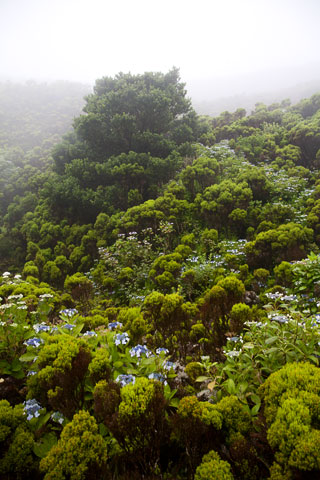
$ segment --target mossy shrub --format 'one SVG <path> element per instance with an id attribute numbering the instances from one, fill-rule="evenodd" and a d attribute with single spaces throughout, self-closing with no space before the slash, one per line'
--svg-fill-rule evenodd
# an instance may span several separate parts
<path id="1" fill-rule="evenodd" d="M 201 363 L 197 362 L 191 362 L 187 364 L 185 368 L 185 371 L 189 377 L 192 383 L 195 383 L 196 380 L 199 376 L 204 375 L 205 371 L 205 369 Z"/>
<path id="2" fill-rule="evenodd" d="M 316 472 L 320 476 L 320 452 L 319 448 L 320 434 L 319 426 L 320 412 L 320 372 L 318 368 L 308 363 L 291 363 L 286 365 L 278 371 L 273 373 L 259 389 L 265 403 L 265 415 L 268 428 L 267 435 L 268 442 L 275 453 L 275 461 L 271 469 L 270 479 L 278 480 L 281 471 L 284 478 L 292 478 L 296 472 Z"/>
<path id="3" fill-rule="evenodd" d="M 7 400 L 0 400 L 0 477 L 11 480 L 33 479 L 37 473 L 38 463 L 33 453 L 34 437 L 28 426 L 27 419 L 22 405 L 11 406 Z"/>
<path id="4" fill-rule="evenodd" d="M 84 382 L 92 355 L 90 348 L 85 340 L 72 337 L 68 335 L 60 335 L 52 337 L 47 337 L 46 343 L 40 351 L 36 363 L 38 369 L 38 373 L 29 377 L 27 382 L 29 398 L 35 398 L 40 402 L 43 407 L 59 411 L 64 414 L 67 418 L 71 418 L 73 414 L 83 406 L 84 402 Z"/>
<path id="5" fill-rule="evenodd" d="M 46 457 L 41 460 L 40 465 L 40 469 L 44 474 L 44 480 L 64 480 L 69 477 L 72 480 L 84 480 L 88 478 L 95 480 L 100 480 L 103 476 L 107 460 L 107 445 L 103 438 L 98 431 L 98 426 L 94 418 L 87 411 L 79 411 L 79 413 L 75 414 L 71 422 L 66 425 L 63 430 L 57 444 L 53 446 Z"/>
<path id="6" fill-rule="evenodd" d="M 102 379 L 109 380 L 111 376 L 112 368 L 110 360 L 110 355 L 109 351 L 105 348 L 101 347 L 93 353 L 93 358 L 89 365 L 88 370 L 89 375 L 93 382 L 96 383 Z"/>
<path id="7" fill-rule="evenodd" d="M 171 419 L 172 437 L 185 452 L 187 461 L 186 466 L 190 475 L 193 475 L 197 466 L 200 462 L 203 455 L 211 449 L 218 448 L 222 440 L 220 432 L 222 425 L 222 416 L 215 406 L 208 402 L 200 402 L 196 396 L 185 396 L 180 400 L 177 412 Z"/>
<path id="8" fill-rule="evenodd" d="M 229 463 L 221 459 L 217 452 L 212 450 L 208 453 L 204 455 L 201 464 L 197 467 L 195 475 L 193 480 L 233 480 L 234 478 L 231 471 L 231 467 Z"/>
<path id="9" fill-rule="evenodd" d="M 230 308 L 235 303 L 237 303 L 241 301 L 245 292 L 245 288 L 244 285 L 241 280 L 240 280 L 236 277 L 232 275 L 230 275 L 220 280 L 217 285 L 221 287 L 227 292 L 228 298 L 228 303 L 230 304 Z"/>
<path id="10" fill-rule="evenodd" d="M 221 415 L 223 420 L 222 425 L 222 429 L 225 435 L 227 442 L 228 443 L 232 442 L 234 438 L 239 438 L 239 434 L 242 436 L 246 435 L 249 431 L 253 428 L 252 421 L 250 414 L 246 411 L 241 403 L 237 397 L 233 395 L 222 398 L 216 405 L 216 409 Z"/>
<path id="11" fill-rule="evenodd" d="M 161 448 L 168 443 L 169 432 L 166 411 L 167 404 L 164 394 L 163 383 L 140 377 L 133 383 L 126 385 L 120 389 L 118 385 L 102 381 L 97 384 L 94 391 L 94 406 L 96 415 L 111 431 L 118 443 L 123 453 L 123 462 L 133 462 L 140 467 L 142 473 L 150 472 L 159 464 Z"/>
<path id="12" fill-rule="evenodd" d="M 247 321 L 251 321 L 252 319 L 252 313 L 251 308 L 247 305 L 243 303 L 238 303 L 233 305 L 230 314 L 230 328 L 232 332 L 236 333 L 240 333 L 242 330 L 245 322 Z"/>

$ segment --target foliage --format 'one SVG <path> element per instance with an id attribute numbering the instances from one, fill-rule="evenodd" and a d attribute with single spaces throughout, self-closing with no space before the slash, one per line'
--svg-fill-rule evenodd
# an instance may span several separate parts
<path id="1" fill-rule="evenodd" d="M 33 118 L 28 102 L 18 108 L 10 86 L 0 92 L 2 119 L 0 235 L 0 388 L 3 434 L 1 467 L 7 478 L 63 478 L 161 478 L 185 480 L 223 476 L 247 480 L 315 478 L 318 474 L 318 408 L 317 371 L 320 355 L 319 280 L 320 197 L 319 174 L 319 94 L 292 106 L 288 100 L 269 106 L 259 103 L 249 115 L 242 109 L 213 118 L 196 117 L 176 68 L 167 73 L 123 74 L 97 81 L 93 93 L 86 98 L 84 113 L 75 119 L 74 129 L 61 140 L 59 134 L 66 131 L 75 98 L 66 87 L 66 112 L 59 111 L 60 100 L 50 101 L 51 121 L 46 120 L 49 104 L 43 106 Z M 26 89 L 34 95 L 39 86 L 31 85 Z M 15 104 L 10 118 L 9 103 Z"/>
<path id="2" fill-rule="evenodd" d="M 225 461 L 221 460 L 220 456 L 213 450 L 203 456 L 201 464 L 197 468 L 194 478 L 196 480 L 233 480 L 233 474 L 232 476 L 230 465 Z"/>
<path id="3" fill-rule="evenodd" d="M 94 418 L 87 411 L 81 411 L 73 417 L 72 421 L 65 426 L 57 444 L 53 446 L 49 453 L 40 463 L 40 470 L 45 474 L 44 478 L 48 480 L 51 478 L 63 479 L 67 476 L 71 479 L 84 479 L 89 477 L 95 479 L 102 478 L 107 459 L 107 447 L 103 438 L 98 432 L 98 427 Z"/>
<path id="4" fill-rule="evenodd" d="M 51 406 L 53 410 L 58 410 L 69 419 L 78 409 L 83 407 L 85 398 L 84 383 L 84 379 L 89 364 L 91 360 L 91 352 L 89 347 L 84 340 L 78 339 L 66 334 L 47 338 L 46 343 L 39 353 L 33 368 L 37 373 L 29 377 L 28 382 L 29 398 L 37 398 L 43 406 Z"/>
<path id="5" fill-rule="evenodd" d="M 7 478 L 15 478 L 19 479 L 28 478 L 33 478 L 37 470 L 37 463 L 33 453 L 34 439 L 33 435 L 28 427 L 22 404 L 12 407 L 7 400 L 0 400 L 0 448 L 1 452 L 0 469 L 0 473 Z"/>
<path id="6" fill-rule="evenodd" d="M 265 404 L 265 412 L 268 429 L 268 440 L 271 446 L 275 451 L 275 462 L 271 471 L 271 478 L 277 478 L 277 473 L 281 467 L 284 474 L 289 475 L 298 470 L 305 472 L 312 471 L 320 471 L 320 460 L 317 447 L 319 439 L 319 400 L 320 382 L 319 369 L 307 363 L 290 363 L 271 375 L 261 388 Z"/>

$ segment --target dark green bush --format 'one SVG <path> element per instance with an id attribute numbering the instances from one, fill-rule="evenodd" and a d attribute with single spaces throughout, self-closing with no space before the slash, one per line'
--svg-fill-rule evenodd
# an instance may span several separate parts
<path id="1" fill-rule="evenodd" d="M 83 406 L 85 394 L 84 389 L 84 381 L 92 355 L 88 344 L 83 340 L 67 335 L 61 335 L 53 337 L 48 337 L 46 343 L 40 351 L 36 363 L 38 370 L 37 375 L 32 375 L 28 379 L 29 398 L 35 398 L 40 401 L 42 406 L 51 408 L 64 414 L 67 418 L 71 418 L 74 413 Z"/>
<path id="2" fill-rule="evenodd" d="M 38 464 L 33 453 L 34 437 L 28 426 L 26 416 L 22 405 L 10 406 L 9 402 L 5 400 L 0 400 L 0 473 L 1 477 L 10 480 L 15 480 L 32 479 L 36 473 Z"/>

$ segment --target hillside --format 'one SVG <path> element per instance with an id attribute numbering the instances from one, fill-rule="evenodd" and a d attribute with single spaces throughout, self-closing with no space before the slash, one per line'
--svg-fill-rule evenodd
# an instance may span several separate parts
<path id="1" fill-rule="evenodd" d="M 97 80 L 93 92 L 86 96 L 81 115 L 78 91 L 66 88 L 66 94 L 44 101 L 37 93 L 19 124 L 20 100 L 14 112 L 1 101 L 1 153 L 0 272 L 1 321 L 0 326 L 0 397 L 1 452 L 0 473 L 10 480 L 15 478 L 138 479 L 251 479 L 317 479 L 320 471 L 319 441 L 320 353 L 319 307 L 320 303 L 320 201 L 319 190 L 320 142 L 320 93 L 293 105 L 286 99 L 269 106 L 258 102 L 250 115 L 242 108 L 213 117 L 196 115 L 176 68 L 166 73 L 122 74 Z"/>

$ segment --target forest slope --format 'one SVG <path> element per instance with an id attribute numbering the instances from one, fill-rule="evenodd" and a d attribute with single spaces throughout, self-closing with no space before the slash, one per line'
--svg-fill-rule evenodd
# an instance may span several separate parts
<path id="1" fill-rule="evenodd" d="M 2 157 L 4 175 L 0 217 L 1 302 L 0 343 L 0 395 L 1 453 L 0 472 L 8 478 L 70 478 L 89 479 L 273 479 L 317 479 L 320 471 L 319 443 L 320 353 L 319 307 L 320 303 L 320 206 L 319 201 L 320 123 L 320 93 L 291 106 L 288 100 L 268 106 L 259 103 L 249 116 L 243 108 L 213 118 L 196 116 L 176 68 L 167 73 L 125 74 L 99 79 L 67 136 L 36 159 L 24 144 L 19 161 Z"/>

